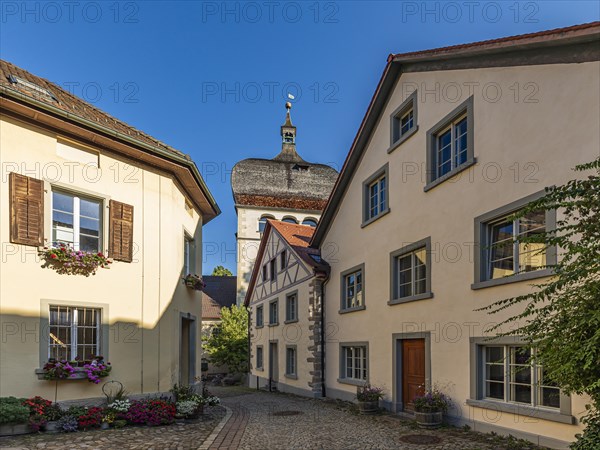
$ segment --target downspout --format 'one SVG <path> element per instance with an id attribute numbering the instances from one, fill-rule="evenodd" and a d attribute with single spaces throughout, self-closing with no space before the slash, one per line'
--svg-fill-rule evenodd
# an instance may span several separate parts
<path id="1" fill-rule="evenodd" d="M 325 349 L 326 345 L 325 338 L 325 285 L 329 279 L 328 273 L 321 273 L 317 275 L 317 279 L 321 285 L 321 304 L 320 319 L 321 323 L 320 330 L 321 352 L 321 395 L 324 399 L 326 396 L 325 373 Z"/>

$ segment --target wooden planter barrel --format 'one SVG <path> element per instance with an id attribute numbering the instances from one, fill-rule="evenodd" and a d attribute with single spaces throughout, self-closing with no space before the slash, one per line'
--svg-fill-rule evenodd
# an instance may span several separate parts
<path id="1" fill-rule="evenodd" d="M 379 402 L 377 401 L 358 401 L 358 405 L 360 414 L 367 415 L 369 415 L 377 413 L 379 409 L 379 405 L 378 407 Z"/>
<path id="2" fill-rule="evenodd" d="M 415 412 L 415 418 L 419 427 L 427 429 L 437 428 L 442 425 L 443 417 L 443 412 L 439 411 L 440 412 Z"/>
<path id="3" fill-rule="evenodd" d="M 17 435 L 28 434 L 33 432 L 32 428 L 26 423 L 22 423 L 20 424 L 0 424 L 0 436 L 10 436 Z"/>

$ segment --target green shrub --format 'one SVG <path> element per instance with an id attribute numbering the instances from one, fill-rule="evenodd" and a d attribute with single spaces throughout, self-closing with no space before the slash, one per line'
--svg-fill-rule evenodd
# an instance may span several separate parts
<path id="1" fill-rule="evenodd" d="M 30 412 L 28 407 L 21 405 L 24 399 L 20 399 L 13 397 L 2 397 L 0 400 L 0 424 L 19 423 L 26 423 L 29 418 Z"/>

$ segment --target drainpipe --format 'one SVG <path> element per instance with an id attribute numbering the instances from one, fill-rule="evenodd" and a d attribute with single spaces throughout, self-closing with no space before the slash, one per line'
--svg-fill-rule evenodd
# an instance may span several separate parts
<path id="1" fill-rule="evenodd" d="M 321 352 L 321 383 L 322 385 L 321 390 L 321 394 L 324 399 L 326 397 L 325 374 L 325 305 L 325 285 L 329 279 L 328 273 L 324 273 L 316 273 L 317 280 L 320 282 L 321 288 L 320 290 L 321 294 L 321 304 L 320 319 L 321 323 L 320 330 Z"/>

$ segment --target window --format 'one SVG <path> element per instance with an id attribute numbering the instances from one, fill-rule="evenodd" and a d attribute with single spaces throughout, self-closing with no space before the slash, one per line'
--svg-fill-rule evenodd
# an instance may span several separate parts
<path id="1" fill-rule="evenodd" d="M 101 353 L 100 343 L 101 323 L 101 310 L 96 308 L 57 306 L 50 305 L 49 310 L 49 337 L 48 358 L 71 361 L 77 357 L 81 360 L 90 360 Z"/>
<path id="2" fill-rule="evenodd" d="M 473 101 L 471 97 L 442 120 L 427 133 L 427 155 L 428 163 L 427 180 L 428 184 L 424 190 L 428 190 L 443 181 L 451 177 L 475 163 L 473 149 Z"/>
<path id="3" fill-rule="evenodd" d="M 551 275 L 550 267 L 556 263 L 556 257 L 555 248 L 547 246 L 544 242 L 545 234 L 555 228 L 555 212 L 537 211 L 529 212 L 523 217 L 516 219 L 511 217 L 530 202 L 544 194 L 540 192 L 481 216 L 475 219 L 475 240 L 476 244 L 475 259 L 475 283 L 472 287 L 477 288 Z M 524 243 L 519 240 L 525 236 L 538 242 Z"/>
<path id="4" fill-rule="evenodd" d="M 258 226 L 258 231 L 259 233 L 263 233 L 267 223 L 267 220 L 271 219 L 275 219 L 271 216 L 263 216 L 259 219 Z"/>
<path id="5" fill-rule="evenodd" d="M 287 267 L 287 252 L 288 251 L 284 250 L 280 253 L 280 269 L 283 270 Z"/>
<path id="6" fill-rule="evenodd" d="M 366 381 L 367 379 L 367 345 L 356 346 L 352 345 L 353 346 L 341 346 L 341 355 L 342 361 L 341 366 L 341 379 L 347 380 Z"/>
<path id="7" fill-rule="evenodd" d="M 295 346 L 288 346 L 286 349 L 286 376 L 295 376 L 297 369 L 297 350 Z"/>
<path id="8" fill-rule="evenodd" d="M 390 153 L 409 137 L 413 135 L 417 130 L 417 91 L 415 91 L 391 114 L 391 131 L 390 148 L 387 153 Z"/>
<path id="9" fill-rule="evenodd" d="M 276 258 L 273 258 L 270 262 L 270 270 L 271 280 L 272 282 L 276 281 L 277 277 L 276 266 Z"/>
<path id="10" fill-rule="evenodd" d="M 263 310 L 263 306 L 262 305 L 256 307 L 256 327 L 262 327 L 264 324 Z"/>
<path id="11" fill-rule="evenodd" d="M 183 271 L 185 275 L 193 273 L 193 240 L 189 236 L 185 235 L 184 238 L 184 262 Z"/>
<path id="12" fill-rule="evenodd" d="M 495 279 L 513 275 L 519 273 L 528 272 L 541 269 L 546 265 L 545 243 L 531 243 L 527 244 L 518 242 L 520 237 L 533 237 L 537 234 L 545 233 L 545 214 L 543 210 L 539 212 L 532 212 L 519 219 L 511 220 L 504 218 L 488 224 L 486 228 L 488 238 L 487 243 L 487 264 L 486 279 Z"/>
<path id="13" fill-rule="evenodd" d="M 387 164 L 363 183 L 363 204 L 363 227 L 380 217 L 389 212 L 388 205 L 388 164 Z"/>
<path id="14" fill-rule="evenodd" d="M 278 301 L 276 300 L 269 303 L 269 324 L 272 325 L 277 325 L 279 321 L 278 314 Z"/>
<path id="15" fill-rule="evenodd" d="M 267 281 L 268 279 L 268 267 L 266 263 L 262 268 L 262 276 L 263 282 Z"/>
<path id="16" fill-rule="evenodd" d="M 309 218 L 307 218 L 303 220 L 302 224 L 308 226 L 315 227 L 317 226 L 317 222 L 315 219 Z"/>
<path id="17" fill-rule="evenodd" d="M 483 362 L 484 366 L 482 372 L 483 398 L 515 403 L 552 408 L 560 408 L 560 389 L 552 382 L 545 377 L 543 367 L 530 363 L 531 352 L 528 348 L 516 346 L 491 346 L 482 346 Z"/>
<path id="18" fill-rule="evenodd" d="M 342 292 L 341 299 L 342 297 L 341 311 L 347 310 L 362 309 L 364 308 L 364 289 L 363 285 L 364 269 L 364 265 L 360 265 L 346 271 L 341 274 L 342 286 Z"/>
<path id="19" fill-rule="evenodd" d="M 431 241 L 429 237 L 425 239 L 417 242 L 391 253 L 391 279 L 392 283 L 390 304 L 392 304 L 432 297 L 430 285 L 431 249 Z"/>
<path id="20" fill-rule="evenodd" d="M 264 365 L 263 360 L 263 347 L 261 346 L 257 346 L 256 349 L 256 369 L 258 369 L 262 370 Z"/>
<path id="21" fill-rule="evenodd" d="M 9 78 L 10 82 L 19 86 L 29 91 L 35 95 L 47 98 L 52 100 L 58 103 L 58 101 L 54 94 L 50 91 L 36 84 L 18 76 L 10 74 Z"/>
<path id="22" fill-rule="evenodd" d="M 297 293 L 293 293 L 286 296 L 286 322 L 292 322 L 298 320 L 297 313 L 298 304 L 297 303 Z"/>
<path id="23" fill-rule="evenodd" d="M 52 240 L 54 245 L 67 244 L 78 250 L 93 252 L 102 252 L 102 201 L 56 190 L 52 190 Z"/>
<path id="24" fill-rule="evenodd" d="M 296 224 L 298 223 L 296 219 L 293 217 L 284 217 L 282 220 L 282 221 L 287 223 Z"/>

